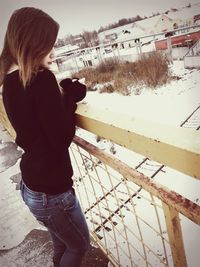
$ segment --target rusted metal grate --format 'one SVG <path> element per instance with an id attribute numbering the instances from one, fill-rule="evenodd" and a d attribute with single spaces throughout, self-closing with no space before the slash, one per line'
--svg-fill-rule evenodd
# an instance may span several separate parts
<path id="1" fill-rule="evenodd" d="M 164 215 L 161 201 L 150 193 L 144 190 L 139 186 L 130 181 L 95 157 L 90 153 L 74 143 L 71 147 L 71 156 L 74 167 L 74 181 L 82 206 L 85 211 L 86 217 L 93 237 L 97 243 L 104 251 L 110 259 L 113 264 L 117 266 L 172 266 L 172 262 Z"/>

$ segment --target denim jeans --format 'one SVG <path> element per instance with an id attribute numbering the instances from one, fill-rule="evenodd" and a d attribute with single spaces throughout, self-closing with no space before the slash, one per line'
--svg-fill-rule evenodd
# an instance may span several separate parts
<path id="1" fill-rule="evenodd" d="M 86 221 L 83 213 L 80 207 L 79 202 L 76 196 L 73 188 L 66 192 L 60 194 L 54 195 L 50 195 L 40 192 L 36 192 L 29 189 L 22 181 L 21 184 L 21 194 L 23 199 L 25 203 L 29 208 L 32 213 L 36 218 L 39 222 L 46 226 L 49 232 L 53 243 L 54 251 L 54 255 L 53 259 L 55 266 L 64 267 L 79 267 L 81 263 L 83 257 L 89 246 L 90 241 L 89 238 L 89 233 Z"/>

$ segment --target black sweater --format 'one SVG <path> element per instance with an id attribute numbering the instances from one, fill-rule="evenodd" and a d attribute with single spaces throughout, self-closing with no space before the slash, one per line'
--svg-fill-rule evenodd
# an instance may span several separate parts
<path id="1" fill-rule="evenodd" d="M 20 164 L 22 178 L 26 185 L 32 190 L 49 194 L 57 194 L 65 191 L 72 187 L 73 183 L 72 178 L 73 172 L 68 149 L 71 143 L 75 133 L 75 117 L 74 113 L 76 108 L 76 103 L 85 97 L 86 91 L 86 87 L 77 82 L 73 83 L 68 79 L 61 82 L 61 86 L 64 87 L 64 98 L 62 96 L 55 77 L 51 71 L 45 69 L 38 72 L 29 85 L 24 89 L 19 77 L 19 71 L 17 70 L 7 75 L 4 81 L 3 88 L 3 100 L 6 112 L 11 123 L 16 133 L 16 142 L 24 151 Z"/>

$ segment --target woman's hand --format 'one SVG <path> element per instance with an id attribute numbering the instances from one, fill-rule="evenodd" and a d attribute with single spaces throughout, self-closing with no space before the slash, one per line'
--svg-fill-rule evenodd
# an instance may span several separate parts
<path id="1" fill-rule="evenodd" d="M 60 85 L 63 89 L 63 93 L 67 95 L 69 95 L 70 94 L 73 98 L 75 102 L 76 103 L 82 100 L 86 95 L 86 87 L 84 83 L 81 83 L 85 80 L 84 78 L 79 81 L 77 78 L 69 79 L 71 78 L 66 78 L 60 82 Z"/>

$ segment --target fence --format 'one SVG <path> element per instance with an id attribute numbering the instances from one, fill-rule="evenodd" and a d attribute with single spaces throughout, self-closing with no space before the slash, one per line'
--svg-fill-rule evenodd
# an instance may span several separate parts
<path id="1" fill-rule="evenodd" d="M 187 53 L 184 58 L 184 67 L 187 68 L 198 68 L 196 67 L 200 68 L 200 38 L 190 49 Z"/>
<path id="2" fill-rule="evenodd" d="M 163 170 L 164 164 L 190 176 L 191 181 L 199 182 L 200 176 L 200 137 L 198 132 L 194 130 L 161 125 L 135 118 L 125 118 L 119 114 L 114 114 L 82 104 L 78 108 L 76 115 L 78 128 L 77 134 L 71 147 L 71 155 L 74 171 L 74 183 L 82 206 L 85 212 L 91 235 L 96 243 L 102 250 L 114 266 L 136 266 L 140 267 L 149 266 L 164 266 L 187 267 L 187 260 L 191 267 L 195 267 L 198 265 L 191 265 L 189 252 L 185 251 L 184 233 L 182 224 L 184 219 L 189 219 L 192 227 L 200 226 L 200 206 L 193 201 L 165 187 L 138 170 L 146 157 L 153 160 L 158 170 Z M 114 153 L 109 153 L 97 147 L 96 142 L 93 143 L 92 134 L 98 135 L 124 147 L 129 157 L 117 158 Z M 3 109 L 1 102 L 1 119 L 7 129 L 11 129 L 4 115 L 2 119 Z M 137 152 L 137 160 L 135 154 Z"/>
<path id="3" fill-rule="evenodd" d="M 69 73 L 76 72 L 86 67 L 95 66 L 107 59 L 113 59 L 124 61 L 135 61 L 140 58 L 142 54 L 148 53 L 156 50 L 155 42 L 160 40 L 161 42 L 166 43 L 165 36 L 167 32 L 162 32 L 160 33 L 131 38 L 125 38 L 96 46 L 92 47 L 65 52 L 59 54 L 59 48 L 56 52 L 58 56 L 56 61 L 58 66 L 59 72 L 64 72 L 69 71 Z M 200 26 L 199 24 L 177 29 L 170 32 L 172 36 L 167 38 L 170 39 L 177 37 L 172 34 L 177 34 L 178 39 L 182 33 L 186 35 L 188 39 L 192 37 L 188 34 L 192 34 L 194 31 L 198 31 Z M 182 59 L 183 57 L 190 48 L 187 46 L 180 48 L 176 48 L 175 49 L 173 45 L 173 49 L 172 57 Z"/>

